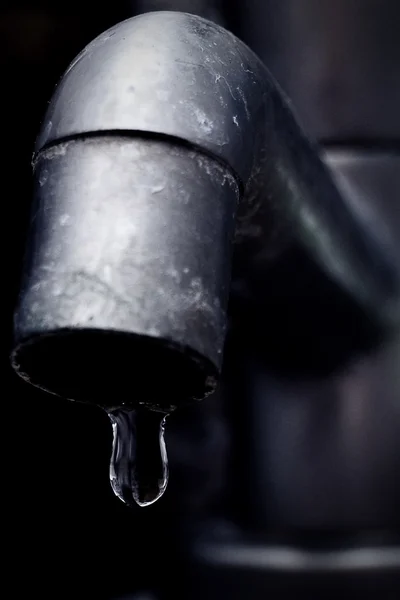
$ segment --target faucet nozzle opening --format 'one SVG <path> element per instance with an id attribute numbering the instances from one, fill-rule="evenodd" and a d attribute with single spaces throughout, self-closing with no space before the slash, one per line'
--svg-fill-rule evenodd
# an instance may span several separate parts
<path id="1" fill-rule="evenodd" d="M 32 384 L 45 390 L 66 398 L 97 404 L 107 409 L 122 405 L 132 406 L 143 403 L 156 409 L 168 411 L 177 405 L 190 399 L 201 399 L 214 390 L 217 379 L 217 371 L 210 361 L 188 348 L 181 347 L 174 343 L 146 336 L 114 331 L 82 329 L 74 331 L 63 330 L 33 337 L 17 347 L 13 355 L 13 364 L 18 373 Z"/>

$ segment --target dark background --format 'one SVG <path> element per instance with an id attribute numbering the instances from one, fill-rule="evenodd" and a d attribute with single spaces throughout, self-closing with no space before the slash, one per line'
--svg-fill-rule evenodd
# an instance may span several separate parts
<path id="1" fill-rule="evenodd" d="M 244 528 L 267 532 L 274 528 L 274 517 L 254 508 L 253 494 L 264 495 L 250 480 L 260 467 L 255 465 L 249 441 L 253 431 L 240 383 L 227 376 L 223 393 L 172 419 L 169 436 L 172 481 L 163 501 L 149 509 L 130 510 L 114 497 L 107 478 L 112 431 L 106 414 L 94 408 L 61 401 L 29 388 L 14 376 L 7 364 L 12 341 L 12 313 L 16 301 L 31 194 L 31 158 L 33 145 L 52 90 L 71 60 L 92 38 L 119 21 L 145 10 L 175 8 L 199 13 L 222 23 L 250 44 L 267 63 L 290 96 L 307 131 L 330 149 L 352 148 L 396 154 L 400 137 L 400 4 L 395 0 L 309 1 L 189 2 L 116 1 L 103 5 L 82 0 L 63 2 L 3 2 L 0 11 L 0 36 L 2 119 L 3 291 L 5 303 L 2 315 L 3 449 L 3 554 L 7 559 L 4 581 L 13 597 L 38 594 L 42 597 L 111 598 L 139 589 L 158 588 L 171 591 L 181 575 L 175 547 L 204 516 L 220 515 Z M 370 338 L 340 294 L 315 275 L 311 267 L 300 253 L 291 256 L 270 275 L 273 283 L 279 282 L 280 296 L 271 300 L 270 338 L 266 350 L 268 370 L 286 384 L 267 383 L 277 391 L 273 398 L 295 393 L 310 399 L 308 383 L 300 389 L 297 378 L 318 381 L 316 396 L 332 396 L 332 402 L 343 402 L 354 386 L 365 390 L 363 398 L 389 397 L 398 401 L 400 385 L 393 392 L 396 359 L 385 351 L 371 358 Z M 400 465 L 400 446 L 393 441 L 381 451 L 390 481 L 384 492 L 389 517 L 383 528 L 395 531 L 399 525 L 398 490 L 394 482 Z M 239 348 L 257 341 L 251 335 L 242 341 L 239 335 L 228 352 L 226 374 L 244 367 L 248 355 Z M 400 420 L 398 408 L 390 416 L 391 426 L 382 426 L 379 439 L 372 436 L 372 448 L 383 449 L 381 438 L 400 439 Z M 348 373 L 326 383 L 326 376 L 354 354 L 359 361 L 353 380 Z M 400 212 L 392 200 L 382 205 L 397 232 Z M 399 181 L 395 190 L 389 186 L 387 197 L 398 199 Z M 379 410 L 372 410 L 373 420 L 379 421 Z"/>

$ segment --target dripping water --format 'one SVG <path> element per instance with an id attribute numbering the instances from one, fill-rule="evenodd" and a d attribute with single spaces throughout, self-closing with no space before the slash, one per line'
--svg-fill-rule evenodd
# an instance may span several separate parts
<path id="1" fill-rule="evenodd" d="M 168 462 L 164 435 L 165 423 L 168 413 L 150 409 L 144 406 L 140 406 L 134 409 L 125 407 L 112 409 L 107 411 L 111 421 L 113 430 L 113 444 L 110 465 L 110 480 L 113 491 L 127 505 L 132 506 L 136 503 L 140 506 L 147 506 L 152 504 L 162 496 L 166 489 L 168 481 Z"/>

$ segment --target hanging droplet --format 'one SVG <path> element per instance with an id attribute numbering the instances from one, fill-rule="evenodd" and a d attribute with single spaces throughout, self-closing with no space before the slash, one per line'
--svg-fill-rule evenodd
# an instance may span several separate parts
<path id="1" fill-rule="evenodd" d="M 141 506 L 147 506 L 153 503 L 161 497 L 166 489 L 168 481 L 168 462 L 164 436 L 164 431 L 167 414 L 141 406 L 135 409 L 119 408 L 107 411 L 112 423 L 113 431 L 113 445 L 110 466 L 110 480 L 114 493 L 124 502 L 128 505 L 133 506 L 134 502 Z"/>

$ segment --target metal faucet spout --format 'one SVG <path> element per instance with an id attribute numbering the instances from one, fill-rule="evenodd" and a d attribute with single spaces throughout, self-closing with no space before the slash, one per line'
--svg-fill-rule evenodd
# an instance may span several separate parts
<path id="1" fill-rule="evenodd" d="M 107 404 L 115 393 L 125 393 L 129 385 L 142 395 L 165 397 L 168 405 L 203 396 L 213 390 L 221 367 L 226 329 L 226 310 L 232 278 L 247 278 L 252 262 L 267 264 L 292 238 L 301 242 L 312 258 L 383 330 L 395 327 L 399 320 L 399 270 L 382 240 L 376 239 L 357 219 L 338 192 L 318 154 L 318 149 L 303 133 L 284 94 L 259 58 L 229 31 L 197 16 L 174 12 L 148 13 L 118 24 L 95 39 L 71 64 L 54 93 L 37 141 L 34 160 L 35 196 L 25 270 L 15 321 L 15 348 L 12 361 L 17 372 L 34 384 L 59 395 Z M 159 376 L 144 378 L 143 369 L 151 363 Z"/>

